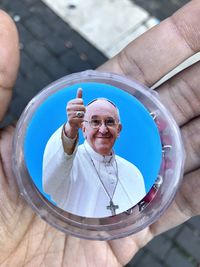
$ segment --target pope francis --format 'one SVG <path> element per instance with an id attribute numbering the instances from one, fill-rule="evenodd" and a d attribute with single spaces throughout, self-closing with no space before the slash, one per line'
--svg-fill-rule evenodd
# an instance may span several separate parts
<path id="1" fill-rule="evenodd" d="M 79 216 L 94 218 L 99 218 L 117 215 L 129 209 L 138 203 L 146 194 L 143 176 L 136 166 L 116 154 L 113 149 L 114 144 L 122 129 L 118 108 L 112 102 L 107 99 L 101 98 L 91 101 L 85 108 L 82 97 L 82 89 L 78 88 L 76 98 L 68 102 L 66 109 L 68 119 L 66 124 L 58 129 L 50 138 L 46 146 L 43 158 L 43 189 L 59 207 L 66 211 Z M 78 131 L 81 127 L 85 139 L 84 143 L 78 146 Z"/>

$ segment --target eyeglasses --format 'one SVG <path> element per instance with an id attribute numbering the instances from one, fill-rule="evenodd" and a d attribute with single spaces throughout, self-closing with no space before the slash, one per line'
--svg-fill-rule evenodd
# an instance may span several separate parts
<path id="1" fill-rule="evenodd" d="M 95 129 L 100 128 L 102 126 L 103 122 L 106 127 L 110 127 L 111 128 L 116 126 L 117 125 L 118 125 L 115 120 L 110 118 L 110 119 L 103 120 L 97 119 L 93 119 L 89 121 L 85 120 L 84 121 L 89 123 L 92 128 Z"/>

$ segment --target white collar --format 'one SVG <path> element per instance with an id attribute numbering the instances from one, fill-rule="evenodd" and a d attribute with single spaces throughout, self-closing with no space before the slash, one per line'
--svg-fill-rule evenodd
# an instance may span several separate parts
<path id="1" fill-rule="evenodd" d="M 112 155 L 106 156 L 104 156 L 100 154 L 95 151 L 94 150 L 87 141 L 86 139 L 84 142 L 84 144 L 85 148 L 88 153 L 89 153 L 93 160 L 94 160 L 105 163 L 111 163 L 113 162 L 115 158 L 115 154 L 113 150 L 112 151 Z"/>

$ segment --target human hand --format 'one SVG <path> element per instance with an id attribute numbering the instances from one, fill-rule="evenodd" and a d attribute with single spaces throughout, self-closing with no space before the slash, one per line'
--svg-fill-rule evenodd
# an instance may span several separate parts
<path id="1" fill-rule="evenodd" d="M 81 128 L 82 124 L 84 120 L 85 107 L 83 102 L 82 93 L 82 88 L 78 88 L 77 92 L 76 97 L 77 98 L 73 99 L 67 103 L 67 107 L 66 108 L 68 120 L 67 124 L 65 126 L 65 134 L 70 138 L 75 138 L 77 135 L 79 128 Z"/>
<path id="2" fill-rule="evenodd" d="M 198 27 L 198 17 L 200 13 L 200 2 L 197 0 L 193 0 L 184 7 L 175 13 L 174 15 L 147 32 L 132 43 L 118 55 L 99 68 L 99 70 L 105 71 L 109 71 L 125 75 L 131 78 L 138 80 L 149 87 L 154 86 L 160 79 L 185 60 L 200 50 L 200 30 Z M 149 227 L 149 232 L 146 236 L 152 237 L 175 226 L 196 215 L 200 215 L 200 204 L 198 200 L 200 196 L 200 94 L 199 80 L 200 74 L 200 63 L 198 62 L 168 80 L 163 84 L 155 88 L 166 107 L 170 110 L 181 129 L 183 139 L 186 151 L 186 160 L 183 183 L 172 204 L 162 217 L 155 223 Z"/>
<path id="3" fill-rule="evenodd" d="M 187 157 L 186 161 L 184 181 L 174 201 L 167 211 L 156 223 L 136 234 L 123 239 L 106 242 L 81 240 L 64 234 L 53 228 L 36 216 L 20 196 L 16 181 L 11 169 L 13 126 L 1 131 L 0 146 L 0 153 L 1 157 L 0 168 L 0 224 L 1 228 L 0 235 L 0 266 L 7 266 L 82 266 L 104 266 L 115 267 L 125 265 L 137 251 L 156 235 L 183 222 L 191 217 L 200 213 L 200 204 L 198 200 L 200 196 L 199 176 L 200 152 L 200 128 L 199 123 L 200 107 L 200 92 L 199 88 L 200 64 L 198 63 L 168 81 L 157 89 L 163 102 L 170 109 L 181 128 L 186 149 Z M 153 84 L 177 65 L 200 49 L 200 35 L 199 26 L 200 5 L 199 0 L 189 2 L 187 6 L 133 42 L 117 56 L 101 67 L 100 70 L 116 72 L 138 80 L 149 86 Z M 1 57 L 0 66 L 0 86 L 0 113 L 3 117 L 12 92 L 8 88 L 12 87 L 16 76 L 18 61 L 17 39 L 14 25 L 5 14 L 0 13 L 0 25 L 5 25 L 4 29 L 0 26 L 0 53 Z M 12 60 L 12 64 L 6 64 Z"/>

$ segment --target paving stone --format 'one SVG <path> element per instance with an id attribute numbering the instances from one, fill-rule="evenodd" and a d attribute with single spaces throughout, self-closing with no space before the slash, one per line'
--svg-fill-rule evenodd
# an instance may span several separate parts
<path id="1" fill-rule="evenodd" d="M 72 30 L 70 26 L 65 23 L 54 13 L 40 1 L 32 0 L 22 0 L 19 5 L 10 0 L 6 1 L 2 0 L 0 5 L 15 18 L 20 37 L 21 49 L 21 59 L 20 70 L 22 74 L 20 74 L 17 80 L 10 109 L 4 124 L 9 123 L 15 118 L 19 117 L 28 101 L 39 91 L 45 86 L 54 80 L 55 80 L 72 72 L 75 72 L 98 66 L 99 64 L 104 62 L 106 58 L 100 53 L 81 37 L 77 38 L 79 41 L 78 45 L 73 47 L 68 41 L 71 36 L 75 39 L 79 35 Z M 86 42 L 87 44 L 87 49 L 94 58 L 91 60 L 94 64 L 88 63 L 88 56 L 84 54 L 81 48 L 81 41 L 84 47 Z M 70 69 L 66 67 L 66 61 L 63 59 L 67 51 L 72 50 L 73 56 L 67 57 L 73 63 Z M 21 99 L 21 105 L 18 104 L 18 99 Z M 16 113 L 17 106 L 20 108 Z M 95 55 L 97 60 L 95 61 Z M 13 111 L 14 117 L 12 114 Z"/>
<path id="2" fill-rule="evenodd" d="M 83 39 L 80 35 L 74 34 L 73 34 L 69 36 L 69 40 L 72 44 L 72 45 L 76 51 L 79 51 L 86 54 L 88 58 L 88 60 L 91 64 L 92 65 L 96 67 L 104 63 L 107 59 L 108 58 L 99 51 L 90 45 L 88 41 Z"/>
<path id="3" fill-rule="evenodd" d="M 157 0 L 153 0 L 149 1 L 143 0 L 130 0 L 134 3 L 142 7 L 146 10 L 153 16 L 157 17 L 158 19 L 162 20 L 174 13 L 174 12 L 185 4 L 189 2 L 189 0 L 161 0 L 163 1 Z"/>
<path id="4" fill-rule="evenodd" d="M 26 79 L 23 74 L 23 73 L 20 72 L 18 75 L 15 85 L 13 92 L 13 98 L 17 97 L 18 95 L 23 93 L 23 89 L 24 91 L 26 87 Z"/>
<path id="5" fill-rule="evenodd" d="M 198 231 L 196 232 L 191 230 L 189 227 L 185 226 L 179 235 L 177 236 L 176 240 L 179 245 L 189 254 L 195 258 L 193 259 L 195 259 L 200 262 L 200 255 L 199 251 L 200 245 L 200 235 Z"/>
<path id="6" fill-rule="evenodd" d="M 47 37 L 51 35 L 51 32 L 46 23 L 43 23 L 40 18 L 39 18 L 35 16 L 30 16 L 29 18 L 25 20 L 24 25 L 25 23 L 26 28 L 28 28 L 31 33 L 37 38 L 42 38 L 40 39 Z"/>
<path id="7" fill-rule="evenodd" d="M 77 33 L 73 31 L 71 27 L 62 20 L 60 18 L 58 19 L 53 24 L 52 22 L 49 26 L 54 32 L 56 34 L 64 39 L 64 40 L 70 37 L 72 34 L 77 35 Z"/>
<path id="8" fill-rule="evenodd" d="M 9 111 L 9 115 L 12 114 L 13 120 L 17 120 L 20 116 L 22 113 L 28 102 L 29 101 L 24 98 L 20 99 L 21 98 L 17 97 L 13 99 L 12 99 Z M 8 117 L 5 119 L 8 120 Z"/>
<path id="9" fill-rule="evenodd" d="M 6 0 L 1 0 L 0 4 L 0 8 L 4 10 L 7 9 L 8 3 L 8 1 Z"/>
<path id="10" fill-rule="evenodd" d="M 133 30 L 127 35 L 127 34 L 120 39 L 115 45 L 111 44 L 109 45 L 111 46 L 107 47 L 106 55 L 110 58 L 114 56 L 118 53 L 132 41 L 134 40 L 142 34 L 148 29 L 147 26 L 143 25 L 140 26 Z"/>
<path id="11" fill-rule="evenodd" d="M 174 228 L 170 230 L 168 230 L 167 233 L 166 231 L 164 235 L 171 239 L 176 237 L 183 227 L 184 226 L 179 226 Z"/>
<path id="12" fill-rule="evenodd" d="M 20 42 L 24 44 L 24 45 L 34 40 L 34 38 L 32 34 L 24 27 L 24 25 L 19 22 L 17 23 L 16 23 L 19 34 Z"/>
<path id="13" fill-rule="evenodd" d="M 193 218 L 188 221 L 187 223 L 198 230 L 200 233 L 200 216 L 197 216 Z"/>
<path id="14" fill-rule="evenodd" d="M 0 129 L 1 129 L 11 124 L 19 118 L 15 118 L 11 112 L 9 108 L 7 112 L 7 113 L 3 120 L 3 121 L 0 122 Z"/>
<path id="15" fill-rule="evenodd" d="M 25 7 L 23 2 L 21 1 L 6 1 L 8 2 L 7 9 L 9 10 L 9 14 L 13 17 L 14 15 L 18 15 L 21 17 L 19 18 L 24 18 L 29 16 L 29 12 L 28 11 Z"/>
<path id="16" fill-rule="evenodd" d="M 72 72 L 76 72 L 83 71 L 88 69 L 92 69 L 92 67 L 89 63 L 84 61 L 79 58 L 81 57 L 74 52 L 76 51 L 69 51 L 69 52 L 62 55 L 61 60 L 62 62 L 65 66 L 68 69 Z"/>
<path id="17" fill-rule="evenodd" d="M 33 15 L 38 17 L 43 21 L 44 21 L 48 24 L 52 24 L 57 22 L 58 18 L 56 14 L 43 3 L 40 1 L 36 4 L 38 5 L 32 5 L 30 9 L 29 10 L 32 16 Z"/>
<path id="18" fill-rule="evenodd" d="M 50 35 L 45 37 L 44 40 L 43 40 L 46 45 L 51 51 L 56 56 L 58 56 L 65 52 L 67 49 L 67 48 L 65 44 L 65 40 L 62 39 L 58 37 L 59 36 L 58 35 L 54 34 L 54 33 Z"/>
<path id="19" fill-rule="evenodd" d="M 41 89 L 52 81 L 46 74 L 42 69 L 37 66 L 30 73 L 25 75 L 25 76 L 22 74 L 18 75 L 18 78 L 14 89 L 13 98 L 16 102 L 16 98 L 22 99 L 23 101 L 22 106 L 20 110 L 21 112 L 25 107 L 25 106 L 30 100 L 32 98 L 38 93 Z M 11 106 L 14 105 L 12 100 Z M 20 116 L 20 112 L 16 114 Z M 13 109 L 11 109 L 12 113 Z"/>
<path id="20" fill-rule="evenodd" d="M 26 73 L 26 75 L 19 75 L 14 89 L 14 94 L 13 96 L 14 100 L 16 98 L 22 99 L 27 103 L 32 98 L 41 90 L 48 84 L 52 82 L 53 80 L 49 78 L 49 76 L 45 73 L 43 69 L 42 70 L 39 66 L 35 66 L 35 68 L 30 73 Z"/>
<path id="21" fill-rule="evenodd" d="M 35 65 L 32 59 L 23 51 L 21 51 L 21 56 L 20 54 L 21 60 L 20 68 L 21 70 L 24 74 L 32 72 L 33 69 Z"/>
<path id="22" fill-rule="evenodd" d="M 45 63 L 50 56 L 51 58 L 51 55 L 47 48 L 46 48 L 44 43 L 39 40 L 35 39 L 34 41 L 29 44 L 28 45 L 25 50 L 25 52 L 27 52 L 31 58 L 33 60 L 38 63 L 44 62 Z"/>
<path id="23" fill-rule="evenodd" d="M 49 75 L 44 71 L 46 70 L 42 69 L 38 64 L 31 72 L 26 75 L 26 80 L 27 85 L 30 84 L 30 85 L 33 84 L 35 89 L 34 90 L 33 94 L 36 93 L 41 90 L 47 85 L 51 82 L 52 82 L 53 79 L 49 77 Z M 30 89 L 28 93 L 32 94 Z"/>
<path id="24" fill-rule="evenodd" d="M 150 254 L 146 253 L 137 264 L 131 263 L 130 263 L 128 267 L 166 267 L 166 265 L 165 264 L 158 261 L 153 257 Z"/>
<path id="25" fill-rule="evenodd" d="M 145 255 L 145 250 L 143 249 L 141 249 L 133 258 L 125 267 L 133 267 L 134 266 L 135 267 L 138 263 L 139 265 L 139 263 Z"/>
<path id="26" fill-rule="evenodd" d="M 165 259 L 166 256 L 172 245 L 171 242 L 162 235 L 161 235 L 157 237 L 146 246 L 146 249 L 150 251 L 153 255 L 161 260 Z"/>
<path id="27" fill-rule="evenodd" d="M 67 1 L 59 0 L 55 1 L 47 0 L 43 0 L 46 4 L 52 8 L 56 13 L 74 29 L 77 31 L 92 44 L 96 47 L 107 56 L 107 48 L 109 48 L 123 38 L 124 34 L 129 32 L 136 27 L 144 22 L 148 17 L 148 13 L 143 9 L 133 4 L 129 0 L 123 1 L 110 1 L 106 0 L 96 1 L 91 0 L 83 1 L 79 1 L 75 9 L 69 9 L 68 6 Z M 101 22 L 106 21 L 106 24 Z M 88 20 L 88 13 L 90 16 Z"/>
<path id="28" fill-rule="evenodd" d="M 153 27 L 159 23 L 160 21 L 160 20 L 154 17 L 150 17 L 145 23 L 145 25 L 148 29 Z"/>
<path id="29" fill-rule="evenodd" d="M 30 6 L 35 4 L 39 4 L 37 3 L 40 2 L 40 0 L 21 0 L 26 6 Z"/>
<path id="30" fill-rule="evenodd" d="M 49 63 L 45 64 L 45 68 L 48 72 L 49 73 L 50 73 L 52 78 L 55 79 L 61 78 L 61 77 L 66 75 L 70 73 L 70 70 L 65 67 L 64 64 L 60 64 L 62 63 L 55 58 L 51 59 L 53 60 L 48 60 L 48 62 Z"/>
<path id="31" fill-rule="evenodd" d="M 166 263 L 167 263 L 169 267 L 196 267 L 196 264 L 191 262 L 188 258 L 188 257 L 183 254 L 181 254 L 179 250 L 175 248 L 173 248 L 170 252 L 167 258 L 166 259 Z"/>
<path id="32" fill-rule="evenodd" d="M 50 53 L 50 52 L 45 46 L 45 44 L 40 41 L 36 40 L 37 41 L 32 42 L 29 44 L 27 46 L 25 50 L 34 62 L 39 64 L 43 66 L 44 68 L 45 69 L 51 73 L 52 72 L 51 65 L 52 64 L 48 64 L 55 60 L 54 56 Z"/>

